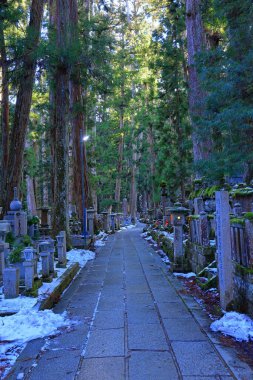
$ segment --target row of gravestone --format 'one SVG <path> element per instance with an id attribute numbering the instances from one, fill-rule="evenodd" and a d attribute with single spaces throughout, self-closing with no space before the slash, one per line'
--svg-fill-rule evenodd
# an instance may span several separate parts
<path id="1" fill-rule="evenodd" d="M 233 300 L 234 292 L 233 275 L 234 277 L 233 269 L 231 235 L 230 214 L 229 193 L 226 191 L 217 191 L 215 195 L 215 206 L 216 212 L 215 219 L 216 241 L 216 254 L 218 269 L 218 277 L 220 296 L 220 301 L 222 309 L 226 310 Z M 173 245 L 174 253 L 174 261 L 172 265 L 174 271 L 179 271 L 184 270 L 184 265 L 185 251 L 183 241 L 185 237 L 183 229 L 186 222 L 185 217 L 189 211 L 189 210 L 181 206 L 181 204 L 176 204 L 170 208 L 169 223 L 173 224 L 174 236 L 174 241 Z M 203 241 L 207 246 L 209 243 L 209 236 L 207 236 L 207 217 L 206 213 L 201 211 L 199 221 L 203 235 L 201 238 L 201 245 Z M 241 211 L 238 204 L 235 207 L 235 212 L 237 216 L 241 215 Z"/>
<path id="2" fill-rule="evenodd" d="M 26 291 L 32 291 L 34 284 L 34 280 L 39 278 L 37 268 L 38 260 L 41 260 L 41 280 L 43 281 L 50 282 L 54 276 L 55 269 L 55 241 L 48 236 L 45 240 L 39 241 L 36 250 L 32 247 L 27 247 L 23 250 L 22 261 L 19 265 L 13 264 L 9 264 L 4 268 L 2 267 L 4 294 L 5 298 L 16 298 L 19 294 L 20 284 L 22 283 Z M 57 243 L 57 250 L 58 256 L 57 263 L 57 267 L 66 267 L 67 262 L 66 249 L 66 235 L 65 231 L 61 231 L 57 237 L 56 235 Z"/>

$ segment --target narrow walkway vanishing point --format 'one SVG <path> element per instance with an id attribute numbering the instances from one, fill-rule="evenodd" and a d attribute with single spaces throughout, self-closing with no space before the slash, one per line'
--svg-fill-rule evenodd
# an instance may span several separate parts
<path id="1" fill-rule="evenodd" d="M 178 281 L 173 279 L 171 275 L 167 276 L 164 265 L 147 242 L 140 238 L 141 228 L 121 231 L 110 237 L 106 246 L 101 248 L 95 260 L 85 268 L 55 308 L 55 312 L 67 311 L 70 317 L 78 322 L 71 330 L 48 340 L 46 345 L 43 339 L 35 340 L 29 343 L 21 355 L 8 379 L 17 379 L 18 374 L 25 373 L 24 379 L 37 380 L 67 380 L 71 379 L 82 380 L 155 380 L 232 379 L 241 378 L 238 373 L 234 374 L 219 352 L 219 343 L 209 339 L 203 328 L 208 329 L 209 323 L 203 311 L 191 297 L 177 292 Z M 244 379 L 253 379 L 252 373 Z M 243 364 L 239 362 L 243 369 Z"/>

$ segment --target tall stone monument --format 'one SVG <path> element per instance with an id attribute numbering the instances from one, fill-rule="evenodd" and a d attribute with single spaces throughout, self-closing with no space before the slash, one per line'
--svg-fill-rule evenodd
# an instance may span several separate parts
<path id="1" fill-rule="evenodd" d="M 230 222 L 230 218 L 229 193 L 226 191 L 216 191 L 216 228 L 217 250 L 218 274 L 219 279 L 220 301 L 222 309 L 226 310 L 228 305 L 233 299 L 233 277 L 232 256 L 231 245 Z"/>
<path id="2" fill-rule="evenodd" d="M 187 215 L 189 211 L 189 210 L 185 208 L 179 203 L 175 203 L 174 207 L 171 210 L 173 220 L 174 232 L 174 257 L 173 270 L 178 271 L 183 271 L 187 269 L 187 264 L 185 258 L 183 241 L 184 239 L 183 227 L 185 223 L 185 215 Z"/>

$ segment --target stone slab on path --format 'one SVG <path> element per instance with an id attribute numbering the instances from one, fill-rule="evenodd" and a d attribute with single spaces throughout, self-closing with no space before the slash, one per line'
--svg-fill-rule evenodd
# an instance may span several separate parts
<path id="1" fill-rule="evenodd" d="M 47 340 L 43 339 L 29 343 L 21 355 L 8 378 L 10 380 L 16 380 L 18 372 L 24 372 L 24 380 L 54 380 L 58 378 L 65 380 L 176 380 L 253 379 L 253 372 L 246 364 L 241 362 L 230 349 L 223 347 L 210 331 L 209 326 L 211 322 L 192 297 L 179 292 L 181 288 L 180 282 L 171 275 L 165 265 L 147 242 L 140 237 L 141 227 L 133 229 L 121 231 L 109 237 L 107 244 L 99 249 L 96 259 L 81 271 L 74 283 L 65 293 L 61 301 L 55 306 L 54 311 L 61 314 L 66 309 L 69 316 L 78 323 L 70 330 Z"/>

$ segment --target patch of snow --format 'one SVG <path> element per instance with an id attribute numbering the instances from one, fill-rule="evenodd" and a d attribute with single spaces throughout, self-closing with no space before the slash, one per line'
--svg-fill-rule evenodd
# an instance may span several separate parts
<path id="1" fill-rule="evenodd" d="M 211 273 L 216 274 L 218 270 L 216 269 L 218 268 L 208 268 L 207 271 Z"/>
<path id="2" fill-rule="evenodd" d="M 188 273 L 173 273 L 174 276 L 178 277 L 182 277 L 187 279 L 192 277 L 196 277 L 196 274 L 192 272 Z"/>
<path id="3" fill-rule="evenodd" d="M 237 341 L 246 341 L 253 340 L 253 320 L 249 316 L 235 312 L 227 312 L 221 319 L 214 322 L 210 325 L 211 330 L 216 332 L 219 331 L 225 335 L 233 336 Z"/>
<path id="4" fill-rule="evenodd" d="M 127 229 L 131 229 L 136 227 L 136 225 L 131 224 L 127 226 Z"/>
<path id="5" fill-rule="evenodd" d="M 105 242 L 101 240 L 97 240 L 96 242 L 95 240 L 94 246 L 97 247 L 101 247 L 105 245 Z"/>
<path id="6" fill-rule="evenodd" d="M 168 257 L 164 257 L 163 259 L 162 257 L 162 261 L 166 264 L 170 264 L 170 259 L 169 261 Z"/>
<path id="7" fill-rule="evenodd" d="M 208 291 L 215 292 L 217 292 L 217 288 L 212 288 L 208 289 Z"/>
<path id="8" fill-rule="evenodd" d="M 19 373 L 16 378 L 16 380 L 20 380 L 24 379 L 25 374 L 23 373 Z"/>
<path id="9" fill-rule="evenodd" d="M 19 295 L 19 297 L 12 299 L 4 299 L 4 295 L 1 295 L 0 298 L 0 306 L 1 312 L 7 311 L 11 311 L 16 312 L 23 309 L 29 309 L 33 307 L 36 303 L 37 302 L 37 298 L 29 297 L 27 297 Z"/>
<path id="10" fill-rule="evenodd" d="M 144 238 L 148 236 L 148 232 L 143 232 L 145 233 L 141 233 L 140 236 Z"/>
<path id="11" fill-rule="evenodd" d="M 95 258 L 95 253 L 91 251 L 87 250 L 79 249 L 72 249 L 72 250 L 67 252 L 67 258 L 69 262 L 69 263 L 78 262 L 80 265 L 80 267 L 84 267 L 88 260 L 91 260 Z"/>
<path id="12" fill-rule="evenodd" d="M 13 315 L 4 317 L 0 317 L 0 335 L 2 340 L 15 341 L 19 343 L 24 343 L 34 339 L 43 337 L 51 335 L 56 333 L 58 328 L 65 326 L 69 326 L 73 323 L 66 318 L 66 313 L 61 314 L 54 314 L 52 310 L 37 311 L 33 310 L 29 310 L 29 314 L 26 310 L 20 310 L 19 312 Z"/>
<path id="13" fill-rule="evenodd" d="M 24 309 L 19 311 L 18 313 L 12 316 L 0 317 L 0 332 L 1 340 L 6 340 L 6 343 L 1 342 L 0 349 L 1 365 L 0 374 L 0 378 L 5 378 L 11 368 L 26 345 L 27 342 L 33 339 L 51 335 L 56 333 L 60 327 L 65 327 L 73 325 L 73 322 L 66 318 L 66 313 L 61 315 L 55 314 L 50 310 L 41 311 L 29 310 L 30 311 Z M 21 377 L 22 373 L 19 373 L 17 379 L 22 379 L 25 377 Z"/>
<path id="14" fill-rule="evenodd" d="M 96 238 L 99 239 L 104 239 L 108 237 L 108 234 L 103 231 L 100 231 L 98 235 L 96 235 Z"/>
<path id="15" fill-rule="evenodd" d="M 149 236 L 144 239 L 148 241 L 153 240 L 152 237 L 153 236 Z"/>

